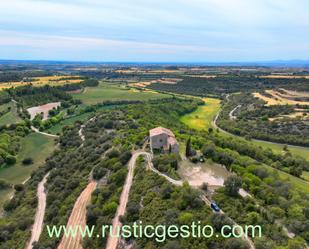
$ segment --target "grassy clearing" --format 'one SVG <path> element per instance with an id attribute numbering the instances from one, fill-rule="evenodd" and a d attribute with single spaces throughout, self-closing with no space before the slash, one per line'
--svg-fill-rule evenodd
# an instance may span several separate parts
<path id="1" fill-rule="evenodd" d="M 14 103 L 12 101 L 1 105 L 0 106 L 0 112 L 7 111 L 9 107 L 10 108 L 14 107 Z"/>
<path id="2" fill-rule="evenodd" d="M 82 121 L 82 122 L 88 119 L 91 114 L 92 113 L 85 113 L 83 114 L 69 118 L 63 120 L 57 124 L 46 131 L 47 132 L 53 134 L 60 134 L 62 132 L 62 128 L 65 126 L 69 126 L 74 124 L 77 121 Z"/>
<path id="3" fill-rule="evenodd" d="M 282 154 L 284 145 L 263 141 L 252 140 L 253 143 L 257 145 L 261 146 L 265 148 L 269 148 L 273 150 L 273 152 Z M 300 156 L 304 158 L 309 161 L 309 148 L 303 147 L 292 146 L 288 146 L 288 149 L 292 154 Z"/>
<path id="4" fill-rule="evenodd" d="M 309 182 L 309 172 L 303 172 L 302 176 L 301 177 L 305 180 Z"/>
<path id="5" fill-rule="evenodd" d="M 144 101 L 154 99 L 168 98 L 171 95 L 164 94 L 145 91 L 142 90 L 138 91 L 131 91 L 133 90 L 128 88 L 109 85 L 103 82 L 102 82 L 96 87 L 88 87 L 81 93 L 71 95 L 75 98 L 82 100 L 83 104 L 91 105 L 104 102 L 105 101 L 131 100 L 139 100 Z"/>
<path id="6" fill-rule="evenodd" d="M 212 122 L 214 118 L 218 112 L 220 108 L 220 101 L 219 99 L 211 98 L 204 98 L 203 100 L 205 103 L 205 105 L 198 107 L 198 109 L 191 113 L 183 116 L 181 119 L 181 121 L 190 127 L 199 130 L 203 130 L 203 129 L 207 130 L 208 128 L 212 127 Z"/>
<path id="7" fill-rule="evenodd" d="M 17 163 L 13 166 L 5 168 L 0 169 L 0 179 L 3 179 L 12 184 L 18 184 L 23 182 L 30 177 L 31 173 L 40 166 L 43 165 L 47 156 L 51 154 L 54 149 L 54 138 L 35 133 L 31 133 L 31 134 L 22 139 L 21 146 L 21 150 L 17 157 Z M 12 190 L 5 190 L 0 196 L 0 204 L 4 202 L 12 192 Z M 27 157 L 31 157 L 33 159 L 34 163 L 28 166 L 22 166 L 22 160 Z"/>
<path id="8" fill-rule="evenodd" d="M 4 190 L 0 190 L 0 217 L 1 215 L 1 209 L 2 205 L 6 202 L 5 201 L 9 199 L 13 192 L 12 189 L 6 189 Z"/>
<path id="9" fill-rule="evenodd" d="M 10 111 L 1 116 L 0 117 L 0 126 L 4 125 L 8 125 L 20 122 L 22 121 L 19 117 L 17 113 L 16 104 L 12 102 L 2 105 L 0 105 L 0 111 L 6 111 L 10 106 L 11 110 Z"/>
<path id="10" fill-rule="evenodd" d="M 285 181 L 288 182 L 294 187 L 298 190 L 302 191 L 307 194 L 309 194 L 309 182 L 301 179 L 297 177 L 291 175 L 280 170 L 272 168 L 272 167 L 265 165 L 264 165 L 267 169 L 272 170 L 274 170 L 278 172 L 280 178 Z"/>

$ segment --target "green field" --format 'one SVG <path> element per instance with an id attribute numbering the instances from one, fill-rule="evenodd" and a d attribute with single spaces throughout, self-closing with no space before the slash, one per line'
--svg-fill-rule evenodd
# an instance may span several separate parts
<path id="1" fill-rule="evenodd" d="M 275 169 L 269 166 L 265 165 L 264 165 L 267 169 L 272 170 L 274 170 L 278 172 L 280 178 L 285 181 L 291 183 L 291 185 L 295 187 L 296 189 L 304 192 L 307 194 L 309 194 L 309 182 L 308 182 L 297 177 L 291 175 L 287 173 L 277 169 Z"/>
<path id="2" fill-rule="evenodd" d="M 218 112 L 220 108 L 220 101 L 219 99 L 211 98 L 204 98 L 203 100 L 205 103 L 205 105 L 199 106 L 198 109 L 193 112 L 189 114 L 187 114 L 182 117 L 181 116 L 181 121 L 187 125 L 191 128 L 199 130 L 203 130 L 203 129 L 207 130 L 208 128 L 212 127 L 212 122 L 214 118 Z"/>
<path id="3" fill-rule="evenodd" d="M 143 101 L 155 99 L 167 98 L 171 96 L 167 94 L 158 93 L 151 91 L 144 90 L 139 90 L 111 85 L 106 83 L 102 82 L 96 87 L 88 87 L 81 93 L 71 95 L 76 99 L 80 99 L 84 104 L 91 105 L 104 102 L 105 101 L 129 100 L 139 100 Z"/>
<path id="4" fill-rule="evenodd" d="M 11 107 L 11 110 L 0 117 L 0 126 L 5 125 L 9 125 L 11 124 L 20 122 L 21 120 L 18 116 L 17 114 L 16 105 L 12 102 L 2 105 L 0 105 L 0 111 L 4 111 L 7 110 L 8 107 Z"/>
<path id="5" fill-rule="evenodd" d="M 36 133 L 32 133 L 21 140 L 21 150 L 17 157 L 17 163 L 13 166 L 0 169 L 0 179 L 3 179 L 12 184 L 17 184 L 23 182 L 30 177 L 31 173 L 40 166 L 43 165 L 47 156 L 51 154 L 54 148 L 54 138 L 43 135 Z M 23 166 L 21 162 L 25 157 L 31 157 L 34 162 L 32 165 L 27 166 Z M 11 191 L 1 191 L 0 204 L 13 192 Z"/>
<path id="6" fill-rule="evenodd" d="M 263 141 L 252 140 L 253 143 L 257 145 L 261 146 L 265 148 L 269 148 L 273 150 L 276 153 L 283 153 L 283 149 L 284 145 Z M 292 154 L 300 156 L 304 158 L 309 161 L 309 148 L 293 146 L 288 146 L 288 149 Z"/>
<path id="7" fill-rule="evenodd" d="M 0 112 L 6 111 L 10 106 L 11 108 L 14 107 L 14 103 L 13 102 L 10 102 L 0 105 Z"/>
<path id="8" fill-rule="evenodd" d="M 92 113 L 85 113 L 83 114 L 69 118 L 63 120 L 58 123 L 49 129 L 45 131 L 48 133 L 53 134 L 60 134 L 62 132 L 62 128 L 65 126 L 69 126 L 74 124 L 77 121 L 82 121 L 82 122 L 88 119 L 91 114 Z"/>
<path id="9" fill-rule="evenodd" d="M 302 177 L 303 179 L 309 182 L 309 172 L 303 172 Z"/>

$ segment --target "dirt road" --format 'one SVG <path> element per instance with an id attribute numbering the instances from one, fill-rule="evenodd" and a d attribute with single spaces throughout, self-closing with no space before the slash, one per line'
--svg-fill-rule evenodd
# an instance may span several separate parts
<path id="1" fill-rule="evenodd" d="M 120 199 L 120 203 L 117 210 L 115 217 L 112 222 L 113 228 L 113 234 L 116 235 L 117 227 L 121 227 L 120 216 L 125 214 L 126 207 L 128 200 L 130 188 L 131 188 L 134 174 L 134 168 L 136 160 L 139 156 L 144 156 L 147 162 L 147 168 L 152 171 L 168 180 L 171 183 L 178 186 L 182 185 L 183 182 L 180 180 L 175 180 L 164 174 L 155 169 L 152 163 L 152 155 L 147 152 L 141 151 L 133 154 L 128 166 L 129 170 L 123 190 Z M 109 236 L 107 242 L 106 249 L 117 249 L 117 246 L 120 239 L 116 237 Z M 242 239 L 248 243 L 251 249 L 255 249 L 254 243 L 252 242 L 250 238 L 244 236 Z M 206 205 L 210 207 L 211 201 L 204 195 L 202 195 L 201 198 L 205 203 Z M 223 210 L 219 211 L 224 214 Z M 235 225 L 237 224 L 232 220 Z"/>
<path id="2" fill-rule="evenodd" d="M 85 135 L 83 133 L 84 129 L 88 123 L 94 120 L 96 118 L 94 117 L 92 118 L 90 118 L 85 124 L 81 125 L 80 130 L 79 128 L 78 134 L 81 140 L 82 140 L 82 145 L 81 143 L 80 147 L 83 147 L 85 139 Z"/>
<path id="3" fill-rule="evenodd" d="M 155 173 L 163 177 L 169 181 L 171 183 L 175 185 L 180 186 L 183 184 L 183 181 L 179 180 L 172 179 L 172 178 L 162 173 L 155 168 L 154 167 L 152 163 L 152 155 L 150 153 L 144 152 L 140 152 L 140 155 L 144 155 L 146 159 L 148 164 L 148 168 L 154 172 Z"/>
<path id="4" fill-rule="evenodd" d="M 43 229 L 43 225 L 44 217 L 46 206 L 46 195 L 44 185 L 46 183 L 49 173 L 45 175 L 43 179 L 39 184 L 37 189 L 38 205 L 35 216 L 35 220 L 31 230 L 31 238 L 26 248 L 27 249 L 32 249 L 32 243 L 38 241 L 40 236 Z"/>
<path id="5" fill-rule="evenodd" d="M 128 164 L 128 172 L 124 187 L 120 197 L 120 202 L 115 216 L 112 222 L 113 230 L 113 235 L 116 235 L 117 228 L 121 226 L 121 223 L 119 219 L 120 217 L 121 216 L 125 214 L 125 212 L 128 200 L 130 188 L 131 188 L 134 174 L 134 167 L 137 159 L 140 155 L 144 155 L 144 152 L 136 152 L 135 154 L 134 152 Z M 116 249 L 119 241 L 119 237 L 118 239 L 117 236 L 109 236 L 107 242 L 106 249 Z"/>
<path id="6" fill-rule="evenodd" d="M 39 131 L 39 129 L 38 129 L 33 126 L 31 126 L 31 130 L 37 133 L 39 133 L 43 135 L 49 136 L 50 137 L 59 138 L 59 136 L 57 135 L 51 134 L 44 132 Z"/>
<path id="7" fill-rule="evenodd" d="M 239 108 L 241 108 L 242 105 L 237 105 L 234 109 L 230 111 L 229 116 L 230 119 L 233 120 L 231 119 L 235 119 L 238 117 L 234 116 L 234 112 Z"/>
<path id="8" fill-rule="evenodd" d="M 91 195 L 92 193 L 95 189 L 97 185 L 96 181 L 91 181 L 80 195 L 75 203 L 67 224 L 67 228 L 71 226 L 73 229 L 78 226 L 80 226 L 83 230 L 86 226 L 86 214 L 87 210 L 86 208 L 89 203 L 90 203 L 91 199 Z M 82 242 L 82 237 L 80 232 L 77 232 L 75 237 L 71 236 L 67 237 L 63 236 L 61 241 L 58 247 L 58 249 L 83 249 L 81 242 Z"/>
<path id="9" fill-rule="evenodd" d="M 212 124 L 213 128 L 218 130 L 223 133 L 227 134 L 231 136 L 240 137 L 238 138 L 243 138 L 243 137 L 236 135 L 225 130 L 224 130 L 217 125 L 217 121 L 220 115 L 220 111 L 219 111 L 212 122 Z M 308 147 L 299 146 L 297 145 L 285 144 L 281 143 L 273 142 L 267 140 L 257 139 L 251 139 L 251 141 L 263 142 L 266 143 L 278 145 L 283 147 L 284 145 L 288 145 L 288 147 L 295 148 L 308 149 Z M 228 96 L 227 94 L 226 99 L 229 100 L 229 95 Z"/>

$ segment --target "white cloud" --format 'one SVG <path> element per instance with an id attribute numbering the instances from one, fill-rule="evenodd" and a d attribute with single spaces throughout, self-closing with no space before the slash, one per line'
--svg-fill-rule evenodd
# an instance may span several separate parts
<path id="1" fill-rule="evenodd" d="M 2 31 L 0 38 L 0 45 L 11 48 L 12 54 L 14 45 L 29 51 L 50 50 L 61 51 L 83 51 L 83 57 L 87 54 L 86 50 L 112 55 L 109 51 L 125 56 L 129 53 L 132 58 L 135 52 L 138 56 L 144 56 L 147 61 L 147 53 L 164 58 L 171 54 L 186 59 L 188 53 L 195 54 L 197 61 L 199 58 L 198 49 L 205 58 L 234 58 L 258 57 L 267 52 L 266 57 L 271 55 L 270 51 L 274 51 L 274 56 L 278 56 L 278 48 L 282 49 L 282 56 L 300 56 L 293 54 L 297 47 L 305 48 L 304 44 L 309 40 L 309 1 L 303 0 L 170 0 L 27 0 L 0 1 L 0 27 Z M 309 51 L 304 51 L 302 56 L 309 56 Z"/>

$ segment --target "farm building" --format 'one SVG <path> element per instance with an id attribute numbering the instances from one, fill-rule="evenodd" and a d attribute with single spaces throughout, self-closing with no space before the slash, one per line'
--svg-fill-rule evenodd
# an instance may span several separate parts
<path id="1" fill-rule="evenodd" d="M 152 150 L 157 149 L 162 150 L 167 153 L 169 152 L 174 153 L 178 153 L 179 151 L 179 145 L 172 131 L 163 127 L 159 127 L 152 129 L 149 131 L 150 135 L 150 146 Z"/>

